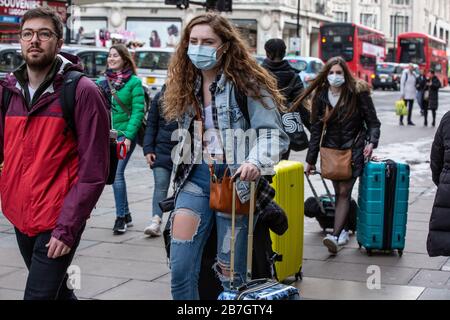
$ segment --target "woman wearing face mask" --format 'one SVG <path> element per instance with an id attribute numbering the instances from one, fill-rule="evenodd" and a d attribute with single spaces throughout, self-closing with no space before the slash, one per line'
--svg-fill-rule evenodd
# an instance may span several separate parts
<path id="1" fill-rule="evenodd" d="M 102 87 L 104 91 L 110 93 L 112 104 L 112 126 L 118 133 L 118 140 L 125 143 L 127 151 L 127 157 L 119 162 L 113 187 L 116 209 L 116 218 L 113 229 L 114 235 L 120 235 L 126 232 L 127 228 L 131 226 L 132 220 L 128 205 L 126 186 L 124 174 L 125 169 L 136 145 L 136 136 L 144 116 L 144 93 L 141 80 L 136 75 L 136 67 L 132 58 L 127 48 L 121 44 L 111 46 L 107 62 L 108 66 L 105 75 L 97 81 L 98 85 Z"/>
<path id="2" fill-rule="evenodd" d="M 273 167 L 288 148 L 289 138 L 283 131 L 279 110 L 283 103 L 283 98 L 277 90 L 276 80 L 257 64 L 238 32 L 226 18 L 214 13 L 206 13 L 192 19 L 184 30 L 181 41 L 170 64 L 164 99 L 166 120 L 178 120 L 180 131 L 180 141 L 174 160 L 175 209 L 172 214 L 171 247 L 170 254 L 172 295 L 174 299 L 199 300 L 198 283 L 202 252 L 214 223 L 217 228 L 217 262 L 214 267 L 225 289 L 230 287 L 230 239 L 231 217 L 229 213 L 213 212 L 210 207 L 210 172 L 207 164 L 212 160 L 215 173 L 220 180 L 227 168 L 237 182 L 237 195 L 242 203 L 249 201 L 249 181 L 257 181 L 256 214 L 272 200 L 274 193 L 269 183 L 260 176 L 273 174 Z M 248 216 L 238 216 L 236 223 L 234 288 L 240 286 L 246 278 L 246 261 Z M 242 148 L 243 143 L 234 143 L 233 135 L 237 135 L 253 128 L 257 138 L 251 142 L 249 148 Z M 247 97 L 247 104 L 239 106 L 238 91 Z M 197 129 L 203 127 L 202 133 Z M 204 152 L 193 152 L 199 149 Z"/>
<path id="3" fill-rule="evenodd" d="M 380 135 L 380 125 L 367 83 L 353 77 L 344 59 L 336 57 L 329 60 L 317 78 L 299 98 L 295 103 L 293 109 L 297 108 L 308 96 L 312 95 L 311 125 L 311 135 L 310 144 L 306 160 L 307 164 L 306 173 L 310 174 L 316 170 L 316 164 L 319 153 L 321 147 L 342 150 L 352 149 L 352 177 L 345 181 L 333 181 L 336 198 L 336 203 L 334 231 L 323 240 L 324 245 L 328 248 L 330 253 L 335 254 L 339 251 L 340 247 L 348 243 L 349 239 L 348 231 L 345 229 L 349 212 L 352 191 L 355 181 L 363 172 L 365 160 L 371 157 L 373 149 L 377 147 Z"/>

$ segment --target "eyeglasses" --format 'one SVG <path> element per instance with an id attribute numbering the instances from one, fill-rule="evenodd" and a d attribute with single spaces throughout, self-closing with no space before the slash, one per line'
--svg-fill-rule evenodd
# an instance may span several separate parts
<path id="1" fill-rule="evenodd" d="M 31 41 L 33 38 L 35 33 L 36 33 L 39 41 L 46 41 L 51 40 L 52 36 L 56 36 L 56 33 L 49 29 L 40 29 L 36 31 L 31 29 L 25 29 L 20 32 L 20 38 L 24 41 Z"/>

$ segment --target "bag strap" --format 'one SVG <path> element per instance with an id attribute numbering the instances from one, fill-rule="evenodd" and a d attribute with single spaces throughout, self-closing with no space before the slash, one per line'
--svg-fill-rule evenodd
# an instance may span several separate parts
<path id="1" fill-rule="evenodd" d="M 252 270 L 253 248 L 253 230 L 255 206 L 256 188 L 256 183 L 252 181 L 250 185 L 250 206 L 248 228 L 247 258 L 247 275 L 246 283 L 252 276 Z M 230 289 L 233 290 L 234 286 L 234 273 L 235 251 L 235 234 L 236 212 L 236 182 L 233 182 L 232 203 L 231 239 L 230 266 Z"/>
<path id="2" fill-rule="evenodd" d="M 117 91 L 112 85 L 108 77 L 107 76 L 105 77 L 109 87 L 112 95 L 121 108 L 128 116 L 129 117 L 131 116 L 131 112 L 124 104 L 119 98 L 117 95 Z"/>
<path id="3" fill-rule="evenodd" d="M 67 131 L 70 130 L 74 133 L 76 133 L 76 126 L 74 116 L 75 112 L 76 90 L 78 84 L 80 80 L 84 75 L 82 72 L 76 71 L 70 71 L 64 74 L 64 80 L 60 95 L 59 97 L 64 119 L 67 125 L 63 133 L 67 135 Z"/>

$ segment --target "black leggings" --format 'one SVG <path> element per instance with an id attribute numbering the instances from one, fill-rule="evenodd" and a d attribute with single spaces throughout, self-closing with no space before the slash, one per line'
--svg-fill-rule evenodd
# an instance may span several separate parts
<path id="1" fill-rule="evenodd" d="M 334 230 L 333 235 L 339 237 L 342 231 L 348 224 L 348 220 L 350 208 L 351 196 L 354 185 L 356 181 L 356 177 L 346 181 L 333 181 L 333 186 L 335 190 L 336 204 L 335 215 Z"/>
<path id="2" fill-rule="evenodd" d="M 411 123 L 412 113 L 414 104 L 414 100 L 404 100 L 405 102 L 408 106 L 408 123 Z M 400 122 L 403 122 L 404 116 L 400 116 Z"/>
<path id="3" fill-rule="evenodd" d="M 433 119 L 433 125 L 435 125 L 436 119 L 436 109 L 431 109 L 427 107 L 429 106 L 424 105 L 424 123 L 427 124 L 428 124 L 428 110 L 431 110 Z"/>

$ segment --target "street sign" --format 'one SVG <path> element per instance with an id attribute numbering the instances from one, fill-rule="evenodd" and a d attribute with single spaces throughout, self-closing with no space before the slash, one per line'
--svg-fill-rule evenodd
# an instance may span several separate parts
<path id="1" fill-rule="evenodd" d="M 289 51 L 292 52 L 300 52 L 301 48 L 301 38 L 299 37 L 291 37 L 289 43 Z"/>

